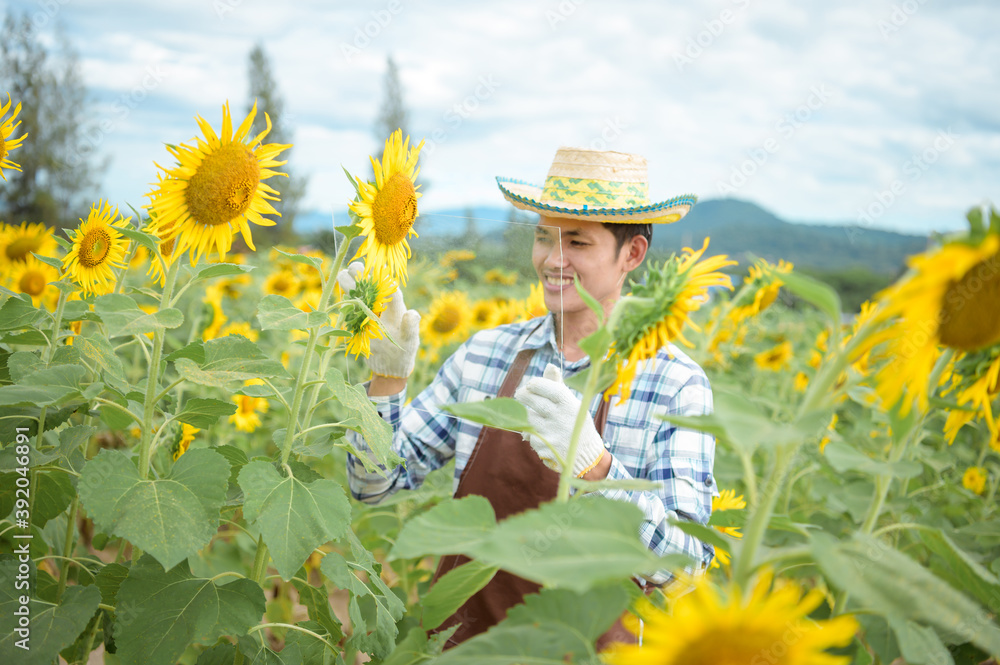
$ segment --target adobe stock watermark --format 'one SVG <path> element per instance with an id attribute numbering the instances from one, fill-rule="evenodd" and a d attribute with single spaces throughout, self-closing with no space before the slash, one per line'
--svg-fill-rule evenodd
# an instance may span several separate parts
<path id="1" fill-rule="evenodd" d="M 688 37 L 686 46 L 681 53 L 674 53 L 674 61 L 679 72 L 683 72 L 686 67 L 693 64 L 725 31 L 727 27 L 735 22 L 740 15 L 749 7 L 751 0 L 731 0 L 736 9 L 728 8 L 722 10 L 716 17 L 703 22 L 703 29 L 692 37 Z"/>
<path id="2" fill-rule="evenodd" d="M 109 134 L 113 133 L 148 96 L 152 91 L 159 87 L 165 78 L 165 73 L 159 65 L 147 66 L 140 81 L 128 91 L 120 95 L 111 105 L 111 114 L 102 118 L 97 124 L 86 129 L 72 148 L 67 158 L 67 165 L 78 166 L 100 146 Z"/>
<path id="3" fill-rule="evenodd" d="M 906 193 L 910 185 L 920 180 L 925 173 L 940 159 L 941 155 L 951 148 L 960 136 L 949 127 L 940 131 L 929 146 L 922 151 L 911 155 L 901 166 L 902 177 L 894 179 L 886 188 L 874 194 L 870 203 L 857 210 L 857 226 L 845 228 L 845 232 L 852 244 L 859 235 L 864 234 L 864 228 L 871 226 L 889 210 L 896 201 Z"/>
<path id="4" fill-rule="evenodd" d="M 566 21 L 575 13 L 579 6 L 585 2 L 585 0 L 561 0 L 554 10 L 550 9 L 546 10 L 545 15 L 551 30 L 555 31 L 559 24 Z"/>
<path id="5" fill-rule="evenodd" d="M 44 28 L 59 12 L 62 7 L 68 4 L 69 0 L 38 0 L 36 3 L 38 9 L 33 11 L 27 17 L 29 22 L 28 31 L 38 31 Z"/>
<path id="6" fill-rule="evenodd" d="M 808 97 L 793 110 L 782 115 L 774 124 L 774 131 L 777 136 L 769 136 L 760 146 L 747 150 L 747 158 L 732 168 L 728 181 L 717 181 L 717 188 L 720 194 L 732 194 L 744 186 L 793 135 L 812 118 L 814 114 L 824 107 L 834 94 L 825 83 L 811 86 Z"/>
<path id="7" fill-rule="evenodd" d="M 358 55 L 372 43 L 402 10 L 402 0 L 389 0 L 384 9 L 370 11 L 370 20 L 366 21 L 363 26 L 356 26 L 354 32 L 352 43 L 340 42 L 340 50 L 346 61 L 350 63 L 354 57 Z"/>
<path id="8" fill-rule="evenodd" d="M 450 134 L 461 126 L 479 110 L 481 106 L 493 96 L 495 92 L 502 84 L 493 73 L 479 77 L 476 86 L 472 92 L 444 112 L 441 119 L 445 126 L 439 125 L 427 133 L 422 154 L 428 155 L 433 153 L 437 145 L 446 142 Z"/>
<path id="9" fill-rule="evenodd" d="M 914 15 L 918 12 L 921 6 L 927 2 L 927 0 L 905 0 L 898 4 L 894 4 L 888 18 L 880 18 L 877 22 L 877 27 L 882 37 L 886 40 L 891 35 L 899 31 L 910 19 Z"/>
<path id="10" fill-rule="evenodd" d="M 607 118 L 598 136 L 591 140 L 587 146 L 592 150 L 596 150 L 600 151 L 607 150 L 609 146 L 622 136 L 624 131 L 629 125 L 616 115 L 613 119 Z"/>

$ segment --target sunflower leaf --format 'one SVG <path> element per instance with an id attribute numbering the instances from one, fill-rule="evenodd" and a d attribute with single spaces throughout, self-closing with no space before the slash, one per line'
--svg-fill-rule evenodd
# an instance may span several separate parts
<path id="1" fill-rule="evenodd" d="M 289 299 L 283 296 L 275 294 L 268 294 L 258 304 L 257 318 L 263 330 L 280 330 L 284 331 L 309 329 L 329 323 L 329 316 L 321 312 L 305 312 L 295 307 Z"/>
<path id="2" fill-rule="evenodd" d="M 440 405 L 441 410 L 445 411 L 465 420 L 499 429 L 517 432 L 535 433 L 535 429 L 529 424 L 527 410 L 523 404 L 512 398 L 500 397 L 479 401 Z"/>
<path id="3" fill-rule="evenodd" d="M 32 255 L 41 262 L 46 264 L 61 271 L 63 267 L 63 264 L 61 260 L 51 257 L 45 256 L 32 252 Z"/>
<path id="4" fill-rule="evenodd" d="M 15 330 L 33 327 L 39 319 L 45 315 L 42 310 L 34 307 L 30 297 L 25 294 L 19 294 L 9 298 L 0 309 L 0 331 Z"/>
<path id="5" fill-rule="evenodd" d="M 239 579 L 223 584 L 217 584 L 211 579 L 192 576 L 185 564 L 166 571 L 149 555 L 145 555 L 130 569 L 117 594 L 115 634 L 119 657 L 124 665 L 168 665 L 177 661 L 191 643 L 211 644 L 224 635 L 245 635 L 250 628 L 258 623 L 265 610 L 265 596 L 260 586 L 248 579 Z"/>
<path id="6" fill-rule="evenodd" d="M 392 427 L 379 414 L 367 394 L 363 386 L 347 384 L 342 373 L 336 368 L 330 368 L 324 378 L 333 395 L 354 417 L 342 424 L 360 433 L 368 446 L 374 454 L 379 464 L 387 468 L 394 468 L 404 461 L 392 450 Z"/>
<path id="7" fill-rule="evenodd" d="M 176 414 L 175 419 L 198 428 L 209 428 L 221 417 L 231 415 L 236 412 L 236 403 L 209 398 L 191 398 L 186 401 L 182 410 Z"/>
<path id="8" fill-rule="evenodd" d="M 404 604 L 381 578 L 381 566 L 370 552 L 366 550 L 352 531 L 347 530 L 346 534 L 350 545 L 350 560 L 335 551 L 328 554 L 321 561 L 321 571 L 335 586 L 350 591 L 349 615 L 354 631 L 345 645 L 365 652 L 380 660 L 384 659 L 393 649 L 396 641 L 397 630 L 396 623 L 402 616 L 405 610 Z M 375 620 L 362 614 L 359 598 L 368 598 L 375 604 Z M 354 571 L 366 572 L 367 582 L 362 581 Z"/>
<path id="9" fill-rule="evenodd" d="M 818 280 L 793 271 L 781 274 L 780 279 L 788 291 L 812 304 L 829 316 L 836 326 L 841 324 L 841 303 L 840 298 L 836 291 L 828 285 Z"/>
<path id="10" fill-rule="evenodd" d="M 57 657 L 60 650 L 70 645 L 85 628 L 96 611 L 101 600 L 101 593 L 95 586 L 70 586 L 66 588 L 59 604 L 46 603 L 34 596 L 28 605 L 21 605 L 19 596 L 25 592 L 16 590 L 15 578 L 18 573 L 18 563 L 14 556 L 4 554 L 0 562 L 0 653 L 8 654 L 4 661 L 30 664 L 51 662 Z M 24 640 L 31 651 L 24 651 L 15 644 L 25 636 L 17 634 L 18 617 L 14 612 L 22 607 L 28 608 L 30 620 L 30 640 Z M 30 575 L 34 576 L 35 569 L 32 564 Z M 31 588 L 36 588 L 33 582 Z"/>
<path id="11" fill-rule="evenodd" d="M 284 251 L 278 248 L 274 248 L 275 252 L 289 259 L 294 262 L 310 266 L 320 271 L 322 267 L 323 260 L 322 258 Z"/>
<path id="12" fill-rule="evenodd" d="M 421 624 L 425 630 L 431 630 L 437 627 L 463 605 L 466 601 L 491 581 L 499 569 L 497 566 L 490 566 L 474 560 L 470 560 L 444 574 L 421 600 L 422 611 Z"/>
<path id="13" fill-rule="evenodd" d="M 117 227 L 120 232 L 127 237 L 135 241 L 144 247 L 154 256 L 158 253 L 157 238 L 147 233 L 130 228 L 124 227 Z"/>
<path id="14" fill-rule="evenodd" d="M 598 325 L 603 326 L 605 319 L 604 309 L 596 299 L 584 289 L 578 275 L 574 273 L 574 285 L 578 293 L 590 309 L 594 312 L 598 319 Z"/>
<path id="15" fill-rule="evenodd" d="M 224 457 L 209 449 L 190 450 L 175 463 L 165 478 L 155 480 L 141 479 L 133 461 L 124 452 L 105 449 L 87 463 L 80 478 L 78 490 L 81 501 L 100 530 L 110 535 L 120 536 L 150 554 L 166 568 L 170 569 L 209 543 L 218 526 L 220 508 L 224 502 L 230 473 L 229 463 Z"/>
<path id="16" fill-rule="evenodd" d="M 108 294 L 95 299 L 94 307 L 105 324 L 109 338 L 150 333 L 160 330 L 177 328 L 184 323 L 184 317 L 180 310 L 168 308 L 149 314 L 141 310 L 134 300 L 128 296 L 120 294 Z"/>
<path id="17" fill-rule="evenodd" d="M 283 477 L 272 463 L 254 460 L 242 468 L 237 481 L 245 494 L 244 517 L 259 528 L 279 574 L 286 581 L 294 577 L 313 550 L 329 541 L 339 539 L 349 529 L 351 508 L 343 489 L 337 481 L 321 478 L 310 480 L 300 479 L 288 472 Z"/>
<path id="18" fill-rule="evenodd" d="M 192 278 L 191 282 L 217 277 L 224 277 L 238 275 L 252 271 L 255 266 L 237 264 L 223 263 L 218 263 L 201 268 Z"/>

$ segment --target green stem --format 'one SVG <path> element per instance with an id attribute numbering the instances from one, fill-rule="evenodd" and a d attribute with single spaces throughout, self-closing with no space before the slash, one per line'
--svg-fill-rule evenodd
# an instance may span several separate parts
<path id="1" fill-rule="evenodd" d="M 60 602 L 66 587 L 69 570 L 69 564 L 67 560 L 70 558 L 75 547 L 75 532 L 76 520 L 79 504 L 79 500 L 78 496 L 74 495 L 70 508 L 67 523 L 63 553 L 64 560 L 61 561 L 59 579 L 56 596 L 56 603 Z"/>
<path id="2" fill-rule="evenodd" d="M 98 614 L 93 626 L 86 640 L 85 649 L 81 652 L 85 655 L 78 661 L 74 661 L 77 663 L 86 663 L 89 659 L 89 655 L 93 649 L 93 645 L 97 632 L 100 628 L 103 621 L 103 614 Z M 99 604 L 99 608 L 108 610 L 109 606 L 103 604 Z"/>
<path id="3" fill-rule="evenodd" d="M 148 476 L 151 458 L 152 425 L 159 385 L 159 372 L 164 340 L 164 330 L 160 328 L 154 332 L 153 345 L 153 350 L 149 365 L 142 423 L 139 462 L 139 477 L 145 480 Z M 169 303 L 179 270 L 181 261 L 175 261 L 171 265 L 167 274 L 164 289 L 161 296 L 161 305 Z"/>
<path id="4" fill-rule="evenodd" d="M 573 476 L 573 467 L 576 458 L 580 435 L 586 420 L 590 416 L 589 408 L 593 398 L 597 393 L 597 384 L 604 359 L 600 356 L 591 366 L 581 399 L 581 404 L 574 425 L 564 465 L 560 475 L 556 501 L 565 502 L 569 500 L 570 482 Z"/>
<path id="5" fill-rule="evenodd" d="M 251 579 L 258 584 L 263 585 L 264 578 L 269 560 L 269 551 L 267 546 L 264 542 L 262 536 L 259 536 L 255 557 L 252 568 L 251 575 Z"/>
<path id="6" fill-rule="evenodd" d="M 753 515 L 744 534 L 743 544 L 733 566 L 733 578 L 741 588 L 746 588 L 753 569 L 756 552 L 762 543 L 776 502 L 784 485 L 785 479 L 798 444 L 776 447 L 775 464 L 759 504 L 753 506 Z"/>
<path id="7" fill-rule="evenodd" d="M 282 466 L 287 463 L 299 425 L 299 414 L 302 404 L 308 369 L 311 363 L 319 333 L 320 326 L 310 328 L 303 358 L 303 364 L 297 376 L 293 396 L 285 438 L 282 448 L 281 459 Z M 316 311 L 325 312 L 339 271 L 349 246 L 349 239 L 345 239 L 339 247 L 330 272 L 326 280 Z"/>
<path id="8" fill-rule="evenodd" d="M 756 481 L 756 473 L 753 464 L 752 452 L 741 449 L 737 451 L 743 470 L 743 476 L 749 503 L 749 505 L 756 505 L 758 500 L 758 493 Z"/>

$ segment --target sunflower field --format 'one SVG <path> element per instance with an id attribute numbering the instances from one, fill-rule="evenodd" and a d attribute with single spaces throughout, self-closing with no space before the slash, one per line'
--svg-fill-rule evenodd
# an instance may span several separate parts
<path id="1" fill-rule="evenodd" d="M 417 245 L 419 146 L 395 132 L 374 168 L 374 183 L 348 174 L 357 191 L 333 256 L 309 247 L 256 247 L 252 227 L 280 223 L 270 202 L 280 199 L 283 146 L 249 134 L 256 108 L 236 127 L 226 105 L 219 133 L 199 117 L 197 140 L 167 147 L 173 166 L 150 168 L 151 189 L 141 210 L 125 210 L 102 200 L 65 236 L 30 221 L 0 226 L 0 657 L 2 663 L 386 663 L 924 664 L 983 663 L 1000 654 L 1000 519 L 995 510 L 1000 470 L 1000 218 L 994 210 L 970 210 L 969 229 L 912 258 L 906 275 L 854 315 L 843 314 L 837 292 L 781 263 L 756 262 L 743 280 L 728 259 L 689 248 L 646 266 L 611 313 L 584 343 L 592 366 L 571 384 L 588 404 L 601 393 L 611 400 L 627 395 L 637 367 L 673 343 L 704 367 L 714 387 L 714 413 L 699 417 L 667 416 L 673 425 L 711 433 L 717 440 L 715 474 L 720 488 L 708 526 L 674 519 L 672 525 L 716 547 L 712 568 L 701 572 L 683 555 L 654 556 L 637 537 L 643 514 L 632 504 L 595 498 L 588 491 L 602 487 L 643 487 L 644 481 L 584 481 L 563 470 L 556 500 L 500 522 L 482 497 L 453 498 L 453 466 L 434 471 L 419 489 L 399 491 L 377 506 L 355 502 L 347 489 L 347 455 L 353 454 L 371 471 L 396 467 L 391 430 L 366 395 L 370 342 L 390 335 L 379 321 L 399 286 L 420 316 L 420 349 L 408 392 L 427 386 L 443 360 L 475 331 L 547 314 L 536 277 L 503 247 Z M 544 586 L 490 630 L 446 651 L 440 625 L 501 568 Z M 523 406 L 500 398 L 448 407 L 453 416 L 516 431 L 531 430 Z M 0 169 L 16 169 L 17 126 L 8 101 L 1 117 Z M 641 642 L 596 650 L 595 642 L 621 615 Z M 430 584 L 437 556 L 462 553 L 473 560 Z M 632 579 L 658 569 L 673 572 L 672 582 L 644 595 Z M 348 431 L 360 434 L 368 449 L 356 450 Z M 337 278 L 350 265 L 353 287 Z"/>

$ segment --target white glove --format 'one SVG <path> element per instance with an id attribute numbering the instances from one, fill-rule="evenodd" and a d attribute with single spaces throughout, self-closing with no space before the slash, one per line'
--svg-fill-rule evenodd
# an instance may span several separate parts
<path id="1" fill-rule="evenodd" d="M 368 365 L 374 374 L 394 378 L 406 378 L 413 372 L 419 341 L 420 314 L 415 310 L 407 310 L 401 292 L 397 287 L 379 318 L 383 326 L 389 334 L 399 345 L 398 347 L 385 337 L 371 339 Z M 338 282 L 345 295 L 355 288 L 357 279 L 363 270 L 363 263 L 354 262 L 338 273 Z"/>
<path id="2" fill-rule="evenodd" d="M 562 381 L 561 370 L 556 366 L 549 364 L 541 377 L 533 378 L 515 392 L 514 398 L 527 408 L 529 422 L 540 436 L 532 435 L 527 437 L 536 454 L 551 468 L 560 470 L 559 458 L 566 458 L 575 421 L 581 402 Z M 594 467 L 605 453 L 604 443 L 588 412 L 582 429 L 572 470 L 578 478 Z"/>

